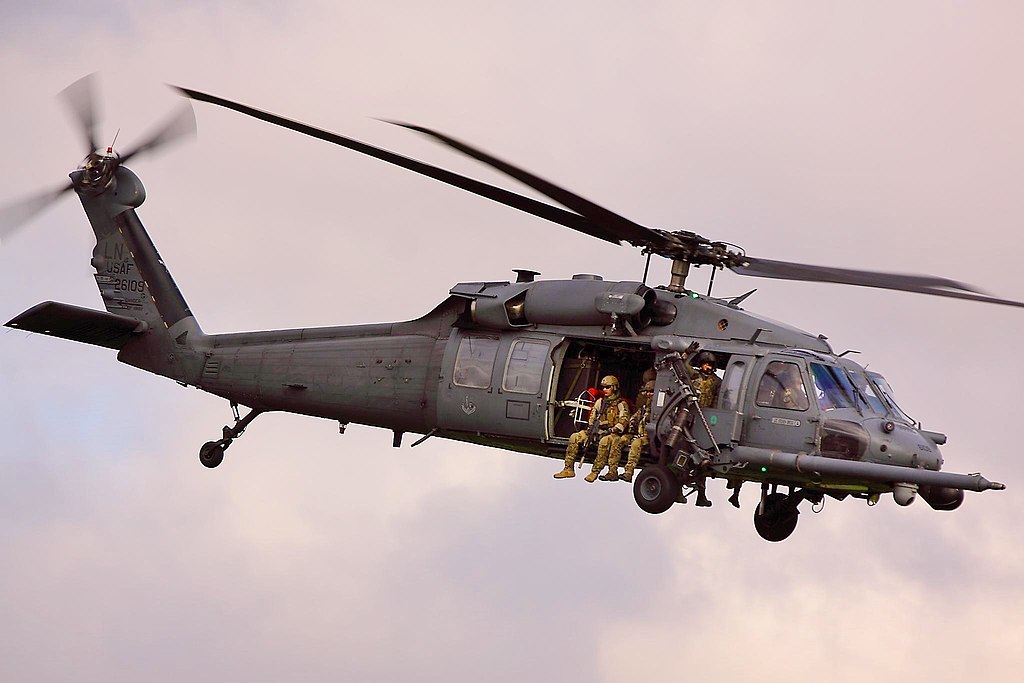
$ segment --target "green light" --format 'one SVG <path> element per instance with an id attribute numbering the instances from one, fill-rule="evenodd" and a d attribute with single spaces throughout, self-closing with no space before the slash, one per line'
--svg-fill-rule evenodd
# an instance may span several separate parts
<path id="1" fill-rule="evenodd" d="M 768 472 L 767 471 L 767 468 L 763 466 L 761 468 L 761 472 L 764 473 Z"/>
<path id="2" fill-rule="evenodd" d="M 695 292 L 691 292 L 691 295 L 690 295 L 692 299 L 698 299 L 699 297 L 699 295 Z"/>

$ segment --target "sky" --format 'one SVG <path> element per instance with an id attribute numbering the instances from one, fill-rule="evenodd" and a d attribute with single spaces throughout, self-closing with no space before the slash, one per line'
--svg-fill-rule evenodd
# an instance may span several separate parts
<path id="1" fill-rule="evenodd" d="M 946 435 L 945 469 L 1005 482 L 1006 492 L 970 493 L 959 511 L 830 500 L 818 515 L 805 508 L 792 538 L 767 544 L 752 530 L 753 486 L 735 511 L 718 481 L 709 510 L 680 505 L 657 517 L 638 510 L 626 485 L 552 480 L 557 461 L 433 439 L 395 450 L 388 431 L 284 414 L 266 414 L 254 422 L 215 471 L 201 467 L 196 454 L 232 417 L 225 401 L 119 364 L 108 350 L 11 330 L 0 332 L 0 677 L 4 680 L 407 680 L 440 681 L 813 680 L 1010 681 L 1024 668 L 1024 473 L 1018 437 L 1021 370 L 1015 352 L 1024 329 L 1019 309 L 864 289 L 740 278 L 720 273 L 715 294 L 734 297 L 756 287 L 745 308 L 819 334 L 889 379 L 907 413 Z M 0 205 L 61 184 L 84 155 L 78 134 L 55 94 L 88 72 L 100 74 L 103 138 L 128 147 L 179 104 L 167 83 L 215 93 L 517 190 L 515 183 L 383 119 L 405 120 L 465 139 L 649 227 L 692 230 L 764 258 L 951 277 L 1007 298 L 1024 299 L 1019 261 L 1024 195 L 1024 92 L 1019 85 L 1021 5 L 1010 2 L 374 2 L 94 2 L 86 5 L 0 0 L 0 123 L 6 136 Z M 218 332 L 407 320 L 431 310 L 457 281 L 510 279 L 514 268 L 531 268 L 552 279 L 587 271 L 612 279 L 640 279 L 644 257 L 376 161 L 209 105 L 196 104 L 197 139 L 131 162 L 149 193 L 138 212 L 204 330 Z M 89 261 L 94 240 L 77 198 L 68 195 L 0 246 L 0 319 L 49 299 L 100 309 Z M 650 280 L 667 283 L 668 263 L 660 262 Z"/>

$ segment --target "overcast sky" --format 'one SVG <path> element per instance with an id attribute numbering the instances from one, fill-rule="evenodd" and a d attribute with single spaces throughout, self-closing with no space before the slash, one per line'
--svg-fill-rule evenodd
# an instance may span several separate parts
<path id="1" fill-rule="evenodd" d="M 715 292 L 733 297 L 757 286 L 745 308 L 826 336 L 890 379 L 907 413 L 948 436 L 944 468 L 1007 483 L 1006 492 L 970 493 L 959 511 L 829 501 L 820 515 L 805 509 L 795 535 L 781 544 L 764 543 L 752 528 L 755 486 L 735 511 L 717 481 L 710 510 L 679 506 L 659 517 L 640 512 L 627 485 L 552 480 L 555 461 L 431 439 L 415 449 L 392 449 L 390 432 L 282 414 L 260 416 L 215 471 L 198 464 L 197 449 L 231 420 L 228 402 L 118 364 L 111 351 L 10 330 L 0 334 L 0 679 L 41 681 L 522 680 L 1016 680 L 1024 664 L 1024 475 L 1020 439 L 1022 311 L 908 294 L 721 276 Z M 179 103 L 165 82 L 216 93 L 515 189 L 514 183 L 378 117 L 413 122 L 468 140 L 650 227 L 689 230 L 738 244 L 757 257 L 953 277 L 1008 298 L 1024 299 L 1021 270 L 1024 169 L 1023 8 L 1016 2 L 372 2 L 0 2 L 0 121 L 5 143 L 0 205 L 63 182 L 82 157 L 81 140 L 55 94 L 85 73 L 100 72 L 104 117 L 99 137 L 128 147 Z M 513 268 L 532 268 L 553 279 L 589 271 L 613 279 L 640 279 L 643 257 L 362 156 L 207 105 L 197 104 L 198 139 L 132 163 L 150 195 L 138 212 L 206 332 L 404 320 L 428 312 L 459 281 L 509 279 Z M 94 238 L 76 197 L 68 196 L 0 247 L 0 323 L 45 299 L 102 308 L 89 263 Z M 658 263 L 652 280 L 667 282 L 668 264 Z"/>

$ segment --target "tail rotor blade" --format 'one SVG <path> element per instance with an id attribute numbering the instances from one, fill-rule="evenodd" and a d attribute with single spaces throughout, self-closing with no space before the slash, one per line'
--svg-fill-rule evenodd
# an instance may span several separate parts
<path id="1" fill-rule="evenodd" d="M 121 164 L 141 153 L 148 152 L 181 139 L 195 136 L 197 129 L 194 112 L 190 103 L 186 101 L 183 106 L 152 134 L 134 148 L 120 157 Z"/>
<path id="2" fill-rule="evenodd" d="M 59 94 L 77 119 L 84 135 L 87 147 L 86 154 L 94 152 L 98 147 L 96 132 L 97 117 L 94 93 L 96 89 L 96 74 L 92 73 L 71 84 Z"/>
<path id="3" fill-rule="evenodd" d="M 45 209 L 62 195 L 74 188 L 70 183 L 55 190 L 51 190 L 25 199 L 10 205 L 0 208 L 0 242 L 4 241 L 36 215 Z"/>

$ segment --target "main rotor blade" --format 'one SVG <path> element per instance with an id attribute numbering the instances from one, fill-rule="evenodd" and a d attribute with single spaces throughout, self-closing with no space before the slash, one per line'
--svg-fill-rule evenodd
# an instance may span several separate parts
<path id="1" fill-rule="evenodd" d="M 74 188 L 73 184 L 69 183 L 59 188 L 29 197 L 10 205 L 0 208 L 0 241 L 4 240 L 15 232 L 32 218 L 46 208 L 64 194 Z"/>
<path id="2" fill-rule="evenodd" d="M 495 157 L 481 150 L 436 131 L 416 125 L 389 120 L 385 122 L 422 133 L 515 179 L 579 214 L 584 216 L 595 225 L 607 230 L 609 237 L 625 240 L 635 244 L 660 244 L 663 240 L 662 236 L 649 229 L 527 171 Z"/>
<path id="3" fill-rule="evenodd" d="M 738 274 L 769 278 L 825 282 L 897 289 L 910 287 L 945 288 L 980 293 L 984 293 L 970 285 L 949 279 L 932 276 L 913 275 L 839 268 L 773 260 L 745 257 L 746 265 L 733 268 Z"/>
<path id="4" fill-rule="evenodd" d="M 167 121 L 159 127 L 141 143 L 128 152 L 120 156 L 120 163 L 124 163 L 136 155 L 153 150 L 182 138 L 195 136 L 197 128 L 194 112 L 190 103 L 186 102 L 176 113 L 169 117 Z"/>
<path id="5" fill-rule="evenodd" d="M 586 217 L 444 169 L 322 129 L 216 96 L 172 85 L 186 97 L 233 110 L 254 118 L 318 139 L 326 141 L 420 174 L 530 214 L 615 244 L 620 244 L 620 240 L 601 227 L 593 224 Z"/>
<path id="6" fill-rule="evenodd" d="M 828 267 L 748 257 L 743 257 L 747 264 L 730 268 L 739 275 L 778 279 L 843 284 L 917 293 L 1020 307 L 1024 307 L 1024 303 L 990 296 L 970 285 L 956 281 L 932 276 L 924 276 Z"/>
<path id="7" fill-rule="evenodd" d="M 98 149 L 98 143 L 96 139 L 96 110 L 94 93 L 95 91 L 96 73 L 85 76 L 68 86 L 59 94 L 76 117 L 82 129 L 87 147 L 86 154 L 90 154 Z"/>

